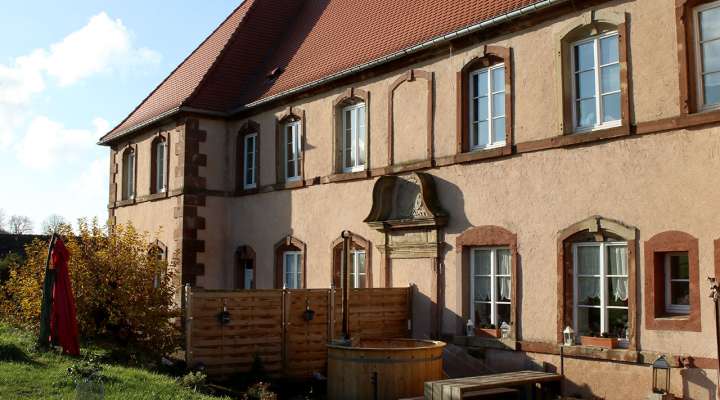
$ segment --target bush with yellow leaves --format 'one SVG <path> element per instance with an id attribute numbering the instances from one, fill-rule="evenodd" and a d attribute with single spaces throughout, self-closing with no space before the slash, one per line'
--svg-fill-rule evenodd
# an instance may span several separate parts
<path id="1" fill-rule="evenodd" d="M 141 234 L 130 225 L 116 225 L 110 230 L 99 225 L 95 219 L 90 223 L 80 219 L 77 235 L 67 225 L 58 229 L 71 255 L 68 266 L 77 309 L 78 324 L 81 336 L 86 339 L 114 339 L 138 349 L 149 351 L 155 354 L 168 354 L 177 348 L 178 331 L 171 319 L 180 315 L 173 298 L 176 294 L 174 267 L 160 259 L 148 234 Z M 22 265 L 16 264 L 10 266 L 9 279 L 0 286 L 0 317 L 10 323 L 31 328 L 38 328 L 45 266 L 47 255 L 47 242 L 36 240 L 26 247 L 26 260 Z"/>

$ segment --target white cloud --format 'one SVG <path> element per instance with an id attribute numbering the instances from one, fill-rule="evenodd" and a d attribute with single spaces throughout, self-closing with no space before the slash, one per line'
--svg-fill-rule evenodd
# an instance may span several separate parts
<path id="1" fill-rule="evenodd" d="M 14 134 L 29 119 L 27 115 L 31 113 L 31 103 L 33 96 L 43 92 L 48 88 L 48 79 L 61 87 L 70 86 L 82 80 L 101 73 L 113 73 L 128 69 L 160 62 L 160 55 L 153 50 L 135 46 L 131 33 L 120 19 L 112 19 L 104 11 L 90 18 L 85 26 L 45 49 L 37 49 L 26 55 L 17 57 L 8 65 L 0 64 L 0 121 L 4 121 L 0 129 L 0 150 L 8 148 L 11 142 L 15 141 Z M 43 124 L 42 117 L 33 119 L 33 123 Z"/>
<path id="2" fill-rule="evenodd" d="M 30 168 L 41 169 L 49 167 L 58 162 L 71 162 L 81 158 L 82 153 L 95 146 L 95 139 L 98 135 L 98 130 L 94 131 L 79 129 L 67 129 L 60 123 L 43 116 L 37 116 L 32 119 L 24 136 L 16 146 L 16 156 L 22 164 Z M 97 129 L 104 129 L 108 122 L 96 117 L 93 123 Z"/>

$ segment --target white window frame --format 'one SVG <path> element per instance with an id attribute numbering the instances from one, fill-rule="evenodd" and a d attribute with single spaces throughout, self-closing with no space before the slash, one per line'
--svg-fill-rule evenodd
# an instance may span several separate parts
<path id="1" fill-rule="evenodd" d="M 491 272 L 490 276 L 491 280 L 491 288 L 490 301 L 479 301 L 481 303 L 489 303 L 491 306 L 491 324 L 495 324 L 496 328 L 500 328 L 497 322 L 497 304 L 506 304 L 510 306 L 512 311 L 512 298 L 507 302 L 497 300 L 497 278 L 504 277 L 510 277 L 511 283 L 511 289 L 513 284 L 512 269 L 510 265 L 510 274 L 501 275 L 497 274 L 497 259 L 499 250 L 506 250 L 512 255 L 509 248 L 500 246 L 501 247 L 474 247 L 470 249 L 470 257 L 471 263 L 470 276 L 470 318 L 475 326 L 479 322 L 475 320 L 475 303 L 479 302 L 475 300 L 475 276 L 480 276 L 487 277 L 488 275 L 476 275 L 475 271 L 476 269 L 474 252 L 483 251 L 491 251 Z"/>
<path id="2" fill-rule="evenodd" d="M 165 193 L 167 190 L 167 173 L 166 169 L 167 161 L 167 140 L 161 140 L 156 143 L 155 154 L 155 164 L 156 162 L 155 171 L 155 188 L 158 193 Z"/>
<path id="3" fill-rule="evenodd" d="M 578 325 L 578 308 L 600 308 L 600 333 L 608 332 L 609 320 L 609 314 L 608 309 L 625 309 L 628 313 L 628 321 L 630 321 L 630 312 L 629 308 L 631 299 L 628 296 L 628 306 L 609 306 L 607 292 L 608 292 L 607 283 L 608 278 L 619 277 L 626 277 L 628 280 L 628 289 L 629 291 L 630 279 L 629 270 L 627 275 L 611 275 L 607 274 L 608 268 L 607 248 L 612 247 L 624 247 L 629 250 L 627 242 L 619 241 L 611 242 L 583 242 L 573 243 L 572 249 L 573 257 L 573 327 L 578 336 L 581 335 Z M 578 297 L 579 291 L 578 278 L 580 277 L 578 273 L 578 247 L 599 247 L 600 262 L 599 260 L 600 275 L 582 275 L 582 277 L 594 277 L 600 279 L 600 305 L 596 306 L 582 305 L 578 305 Z M 628 342 L 627 338 L 617 338 L 625 346 Z M 629 258 L 629 251 L 627 255 Z"/>
<path id="4" fill-rule="evenodd" d="M 349 267 L 350 279 L 352 282 L 351 288 L 360 288 L 360 278 L 361 276 L 365 277 L 366 287 L 367 285 L 367 252 L 363 249 L 358 249 L 356 250 L 351 250 L 352 263 Z M 344 251 L 340 251 L 341 259 L 341 265 L 338 266 L 340 270 L 340 287 L 342 288 L 345 281 L 343 276 L 342 261 L 344 257 Z M 365 272 L 359 274 L 359 262 L 360 254 L 363 254 L 365 257 Z"/>
<path id="5" fill-rule="evenodd" d="M 243 137 L 243 186 L 244 190 L 257 188 L 257 133 L 251 133 Z M 247 173 L 250 168 L 252 172 L 250 181 L 248 181 Z M 249 151 L 250 148 L 249 143 L 252 138 L 252 151 Z M 252 154 L 252 165 L 250 165 L 249 158 L 250 154 Z"/>
<path id="6" fill-rule="evenodd" d="M 122 200 L 133 200 L 135 197 L 135 179 L 136 159 L 136 155 L 134 149 L 130 149 L 128 152 L 123 155 L 123 185 L 124 185 L 122 193 L 126 195 Z"/>
<path id="7" fill-rule="evenodd" d="M 360 150 L 360 140 L 361 136 L 367 148 L 367 128 L 365 125 L 365 116 L 367 112 L 364 102 L 359 102 L 342 108 L 342 160 L 343 172 L 356 172 L 365 170 L 366 166 L 365 161 L 359 164 L 359 158 L 361 154 L 364 160 L 367 158 L 365 152 Z M 352 143 L 348 145 L 346 136 L 348 123 L 346 116 L 347 111 L 351 112 L 351 120 L 354 113 L 356 124 L 350 126 Z M 349 147 L 351 151 L 351 156 L 354 161 L 354 165 L 347 166 L 351 160 L 347 159 L 346 149 Z M 364 110 L 364 118 L 358 118 L 359 108 Z"/>
<path id="8" fill-rule="evenodd" d="M 702 62 L 702 43 L 700 39 L 700 24 L 699 15 L 701 12 L 720 7 L 720 1 L 715 1 L 715 2 L 704 4 L 694 8 L 693 11 L 694 27 L 693 38 L 695 49 L 696 76 L 697 106 L 699 110 L 704 111 L 720 109 L 720 103 L 712 105 L 705 105 L 704 79 L 703 78 L 705 74 L 720 72 L 720 71 L 711 71 L 707 72 L 703 71 Z M 719 38 L 708 41 L 720 40 Z"/>
<path id="9" fill-rule="evenodd" d="M 494 109 L 493 104 L 493 95 L 500 93 L 504 93 L 503 100 L 507 95 L 505 85 L 506 77 L 503 83 L 502 90 L 496 90 L 493 86 L 492 71 L 499 69 L 504 69 L 503 74 L 507 73 L 504 63 L 499 63 L 470 72 L 468 82 L 469 89 L 468 96 L 468 126 L 469 146 L 471 151 L 489 149 L 505 146 L 507 138 L 507 120 L 506 116 L 507 110 L 500 116 L 493 116 Z M 473 101 L 481 96 L 476 97 L 472 96 L 475 91 L 474 84 L 474 77 L 484 72 L 487 72 L 487 84 L 488 92 L 486 93 L 488 100 L 488 143 L 485 145 L 479 145 L 476 141 L 473 131 Z M 504 140 L 500 141 L 495 141 L 494 128 L 494 120 L 501 118 L 504 120 L 505 124 Z"/>
<path id="10" fill-rule="evenodd" d="M 690 283 L 689 275 L 687 279 L 672 279 L 671 274 L 670 258 L 673 256 L 684 255 L 688 258 L 688 264 L 689 262 L 689 252 L 672 252 L 664 253 L 664 280 L 665 302 L 665 312 L 672 314 L 690 314 L 690 305 L 675 304 L 671 303 L 671 282 L 687 282 L 689 291 Z"/>
<path id="11" fill-rule="evenodd" d="M 301 141 L 302 134 L 301 129 L 301 120 L 294 120 L 285 124 L 283 128 L 283 153 L 285 156 L 283 161 L 284 165 L 283 169 L 286 182 L 299 181 L 302 177 L 300 170 L 301 162 L 300 164 L 302 150 L 301 149 L 302 144 Z M 288 154 L 287 148 L 290 141 L 288 137 L 289 131 L 292 136 L 292 146 L 293 152 Z M 289 177 L 288 164 L 293 163 L 295 171 L 295 175 Z"/>
<path id="12" fill-rule="evenodd" d="M 302 264 L 302 252 L 298 251 L 284 251 L 283 254 L 283 288 L 292 289 L 300 289 L 303 287 Z M 296 265 L 296 270 L 294 274 L 297 286 L 292 286 L 288 285 L 287 277 L 288 273 L 288 256 L 292 256 L 295 261 Z"/>
<path id="13" fill-rule="evenodd" d="M 243 278 L 243 282 L 244 286 L 243 289 L 248 290 L 253 288 L 255 271 L 254 259 L 244 259 L 243 262 L 244 263 L 242 268 Z M 248 264 L 252 267 L 247 269 Z"/>
<path id="14" fill-rule="evenodd" d="M 571 68 L 570 73 L 572 96 L 572 116 L 573 132 L 578 133 L 589 132 L 597 130 L 620 126 L 622 125 L 622 116 L 617 120 L 605 122 L 601 122 L 603 114 L 602 95 L 610 95 L 619 93 L 621 98 L 620 110 L 622 114 L 622 86 L 616 91 L 601 94 L 601 75 L 600 71 L 602 67 L 614 65 L 620 63 L 620 54 L 618 53 L 618 61 L 612 63 L 600 65 L 600 40 L 614 36 L 618 36 L 618 50 L 619 52 L 619 35 L 618 31 L 612 31 L 580 40 L 570 45 L 570 56 Z M 577 120 L 578 112 L 577 83 L 577 75 L 586 71 L 576 71 L 576 67 L 575 46 L 593 42 L 594 52 L 595 90 L 594 94 L 595 98 L 595 109 L 596 119 L 594 125 L 586 127 L 580 127 Z"/>

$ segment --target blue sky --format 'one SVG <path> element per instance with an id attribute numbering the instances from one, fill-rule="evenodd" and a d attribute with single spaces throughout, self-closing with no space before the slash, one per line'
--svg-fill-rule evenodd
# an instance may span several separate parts
<path id="1" fill-rule="evenodd" d="M 36 232 L 40 230 L 41 223 L 49 214 L 58 214 L 73 222 L 80 217 L 99 217 L 103 223 L 107 217 L 108 169 L 108 149 L 95 144 L 100 135 L 119 122 L 163 79 L 239 4 L 240 0 L 181 1 L 157 0 L 74 0 L 63 2 L 52 0 L 39 0 L 34 2 L 6 2 L 0 15 L 0 37 L 4 38 L 0 47 L 0 208 L 7 215 L 26 215 L 33 220 Z"/>

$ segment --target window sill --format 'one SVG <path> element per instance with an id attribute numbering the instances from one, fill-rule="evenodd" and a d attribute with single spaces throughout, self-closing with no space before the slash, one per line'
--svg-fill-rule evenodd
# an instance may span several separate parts
<path id="1" fill-rule="evenodd" d="M 287 182 L 277 183 L 272 186 L 276 190 L 280 190 L 293 189 L 300 188 L 304 186 L 304 181 L 300 179 L 301 180 L 295 180 Z"/>
<path id="2" fill-rule="evenodd" d="M 433 161 L 428 159 L 428 160 L 391 165 L 384 168 L 384 174 L 396 174 L 413 171 L 421 169 L 433 168 Z"/>
<path id="3" fill-rule="evenodd" d="M 474 336 L 453 336 L 453 343 L 458 346 L 480 348 L 488 348 L 514 351 L 518 349 L 518 342 L 511 338 L 506 339 Z"/>
<path id="4" fill-rule="evenodd" d="M 469 152 L 456 154 L 453 160 L 457 163 L 465 163 L 482 160 L 500 157 L 507 156 L 512 154 L 512 147 L 506 144 L 506 145 L 499 147 L 484 149 L 473 150 Z"/>
<path id="5" fill-rule="evenodd" d="M 646 323 L 646 329 L 651 330 L 679 331 L 696 332 L 701 332 L 701 325 L 699 315 L 695 316 L 691 315 L 677 315 L 663 314 L 654 318 L 647 318 Z"/>
<path id="6" fill-rule="evenodd" d="M 135 202 L 136 202 L 134 198 L 130 198 L 132 199 L 127 199 L 116 202 L 116 206 L 119 207 L 121 207 L 135 204 Z"/>
<path id="7" fill-rule="evenodd" d="M 322 184 L 328 183 L 348 181 L 360 179 L 364 179 L 370 176 L 369 171 L 365 170 L 360 170 L 362 171 L 350 172 L 336 173 L 322 178 L 321 181 Z"/>
<path id="8" fill-rule="evenodd" d="M 523 153 L 543 150 L 561 147 L 566 147 L 601 141 L 630 135 L 630 127 L 625 125 L 588 132 L 583 132 L 577 133 L 573 132 L 557 136 L 544 139 L 535 140 L 517 144 L 515 149 L 519 153 Z"/>
<path id="9" fill-rule="evenodd" d="M 155 193 L 144 196 L 141 196 L 138 200 L 138 202 L 152 201 L 154 200 L 163 199 L 168 197 L 168 193 L 166 192 L 162 192 L 158 193 Z"/>

